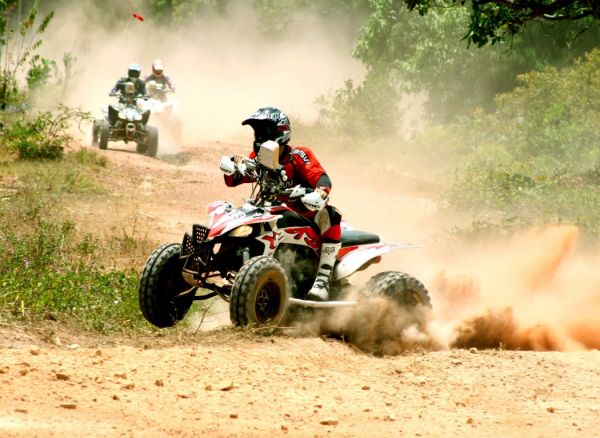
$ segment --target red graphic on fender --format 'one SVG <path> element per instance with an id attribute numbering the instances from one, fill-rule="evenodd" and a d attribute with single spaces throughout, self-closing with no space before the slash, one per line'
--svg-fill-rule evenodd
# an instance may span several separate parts
<path id="1" fill-rule="evenodd" d="M 306 244 L 317 251 L 320 247 L 320 239 L 318 234 L 310 227 L 301 227 L 299 228 L 289 228 L 285 230 L 285 232 L 292 235 L 295 240 L 303 239 Z"/>
<path id="2" fill-rule="evenodd" d="M 272 236 L 266 235 L 262 236 L 261 239 L 266 241 L 269 242 L 269 247 L 270 249 L 274 249 L 276 248 L 275 243 L 279 234 L 280 233 L 274 232 L 273 232 Z"/>

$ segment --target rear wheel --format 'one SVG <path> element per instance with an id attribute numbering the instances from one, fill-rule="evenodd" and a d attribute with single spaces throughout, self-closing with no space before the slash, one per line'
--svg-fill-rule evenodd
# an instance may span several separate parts
<path id="1" fill-rule="evenodd" d="M 369 280 L 365 286 L 365 292 L 371 296 L 383 295 L 389 297 L 402 307 L 407 308 L 413 308 L 420 305 L 427 307 L 431 307 L 431 303 L 428 291 L 424 285 L 417 279 L 405 273 L 394 271 L 387 271 L 375 275 Z"/>
<path id="2" fill-rule="evenodd" d="M 160 246 L 154 250 L 147 260 L 140 279 L 140 283 L 138 292 L 140 309 L 143 315 L 149 322 L 158 327 L 171 327 L 183 318 L 193 303 L 194 292 L 182 294 L 192 288 L 183 279 L 182 270 L 185 261 L 180 259 L 181 244 L 169 243 Z"/>
<path id="3" fill-rule="evenodd" d="M 265 256 L 259 256 L 250 259 L 240 270 L 236 277 L 232 288 L 230 300 L 230 318 L 233 324 L 237 326 L 253 325 L 264 326 L 277 326 L 282 322 L 286 315 L 289 293 L 287 276 L 281 264 L 271 257 Z"/>

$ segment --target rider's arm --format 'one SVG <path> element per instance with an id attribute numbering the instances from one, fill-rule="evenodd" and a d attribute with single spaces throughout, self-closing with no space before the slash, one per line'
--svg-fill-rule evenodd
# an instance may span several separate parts
<path id="1" fill-rule="evenodd" d="M 121 82 L 122 81 L 118 80 L 109 94 L 111 96 L 116 95 L 119 90 Z"/>
<path id="2" fill-rule="evenodd" d="M 166 82 L 168 86 L 171 91 L 175 92 L 175 86 L 171 79 L 168 76 L 164 76 Z"/>
<path id="3" fill-rule="evenodd" d="M 234 174 L 230 175 L 224 175 L 224 179 L 225 183 L 228 187 L 234 187 L 244 183 L 251 183 L 255 180 L 249 177 L 250 176 L 240 174 L 239 172 L 235 172 Z M 256 156 L 253 150 L 248 157 L 253 160 Z M 234 161 L 234 157 L 231 157 L 232 161 Z"/>
<path id="4" fill-rule="evenodd" d="M 299 147 L 292 150 L 292 159 L 296 170 L 300 178 L 308 183 L 309 186 L 314 189 L 321 187 L 328 193 L 331 189 L 332 185 L 331 181 L 325 170 L 316 158 L 313 153 L 309 148 Z"/>

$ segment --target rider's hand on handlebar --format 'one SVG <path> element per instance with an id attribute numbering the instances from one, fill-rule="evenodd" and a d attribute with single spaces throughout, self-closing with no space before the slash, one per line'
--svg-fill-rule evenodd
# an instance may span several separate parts
<path id="1" fill-rule="evenodd" d="M 329 195 L 328 194 L 325 187 L 318 187 L 313 191 L 321 195 L 321 197 L 325 200 L 327 200 Z"/>
<path id="2" fill-rule="evenodd" d="M 244 157 L 241 155 L 237 154 L 232 157 L 232 160 L 236 165 L 242 163 L 244 161 Z"/>

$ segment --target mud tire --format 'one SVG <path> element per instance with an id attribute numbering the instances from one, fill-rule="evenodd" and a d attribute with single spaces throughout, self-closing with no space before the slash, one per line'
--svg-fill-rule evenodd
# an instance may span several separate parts
<path id="1" fill-rule="evenodd" d="M 405 273 L 394 271 L 388 271 L 374 275 L 367 283 L 364 288 L 366 294 L 373 296 L 379 296 L 383 295 L 392 299 L 400 306 L 408 309 L 420 306 L 431 308 L 431 301 L 426 287 L 417 279 Z"/>
<path id="2" fill-rule="evenodd" d="M 170 327 L 174 325 L 184 317 L 193 303 L 194 292 L 175 299 L 175 296 L 191 288 L 185 281 L 181 274 L 184 262 L 180 259 L 181 245 L 176 243 L 168 243 L 157 247 L 151 254 L 147 260 L 141 275 L 138 293 L 139 297 L 139 307 L 145 319 L 155 326 L 161 328 Z"/>
<path id="3" fill-rule="evenodd" d="M 232 287 L 230 301 L 230 318 L 233 324 L 237 326 L 253 325 L 258 326 L 279 326 L 286 316 L 289 294 L 288 280 L 285 271 L 279 262 L 270 256 L 259 256 L 250 259 L 240 270 L 235 279 Z"/>
<path id="4" fill-rule="evenodd" d="M 158 150 L 158 128 L 151 126 L 147 126 L 146 128 L 148 136 L 148 143 L 145 152 L 146 155 L 150 157 L 156 157 Z"/>
<path id="5" fill-rule="evenodd" d="M 94 147 L 98 147 L 99 139 L 99 125 L 101 124 L 102 120 L 96 119 L 93 121 L 92 128 L 92 140 L 91 145 Z"/>
<path id="6" fill-rule="evenodd" d="M 100 149 L 105 150 L 107 149 L 109 136 L 110 127 L 107 121 L 103 120 L 98 124 L 98 145 Z"/>

